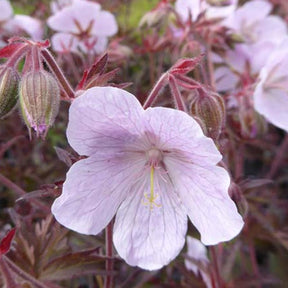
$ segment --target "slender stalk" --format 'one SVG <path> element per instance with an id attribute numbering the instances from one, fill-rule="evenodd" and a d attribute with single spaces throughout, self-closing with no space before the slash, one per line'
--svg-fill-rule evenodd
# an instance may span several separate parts
<path id="1" fill-rule="evenodd" d="M 148 55 L 149 57 L 149 69 L 150 67 L 149 71 L 150 70 L 149 74 L 150 80 L 151 85 L 153 85 L 154 82 L 155 84 L 155 66 L 154 55 L 151 51 Z"/>
<path id="2" fill-rule="evenodd" d="M 0 149 L 0 159 L 3 158 L 3 154 L 14 144 L 20 139 L 24 138 L 24 135 L 18 135 L 20 136 L 16 136 L 2 145 Z"/>
<path id="3" fill-rule="evenodd" d="M 4 258 L 0 257 L 0 271 L 2 275 L 4 287 L 18 287 L 18 286 L 15 280 L 15 275 L 13 275 L 7 266 L 7 265 L 3 259 Z"/>
<path id="4" fill-rule="evenodd" d="M 208 45 L 207 48 L 207 59 L 208 71 L 210 79 L 210 86 L 214 89 L 212 90 L 216 91 L 216 83 L 214 73 L 214 68 L 212 60 L 211 45 L 211 40 L 212 38 L 210 36 L 212 35 L 209 35 Z"/>
<path id="5" fill-rule="evenodd" d="M 35 44 L 34 46 L 32 46 L 31 56 L 32 62 L 32 67 L 33 71 L 38 71 L 42 70 L 43 66 L 40 56 L 39 49 Z"/>
<path id="6" fill-rule="evenodd" d="M 25 200 L 25 197 L 23 196 L 27 195 L 26 191 L 25 191 L 16 184 L 2 174 L 0 172 L 0 183 L 1 183 L 8 188 L 15 192 L 17 198 L 21 198 L 22 196 Z M 35 199 L 31 199 L 31 200 L 38 208 L 48 212 L 50 211 L 50 209 L 39 201 L 40 200 Z"/>
<path id="7" fill-rule="evenodd" d="M 221 277 L 219 269 L 219 265 L 217 257 L 217 255 L 215 247 L 210 247 L 212 263 L 215 276 L 215 288 L 221 288 L 225 287 L 225 286 Z"/>
<path id="8" fill-rule="evenodd" d="M 175 78 L 171 73 L 169 76 L 169 86 L 171 90 L 171 93 L 174 99 L 175 103 L 177 109 L 185 112 L 186 111 L 185 104 L 183 100 L 182 96 L 178 88 Z"/>
<path id="9" fill-rule="evenodd" d="M 42 56 L 45 60 L 50 69 L 54 74 L 60 83 L 64 90 L 64 91 L 68 98 L 75 98 L 75 94 L 73 89 L 65 77 L 63 73 L 60 68 L 51 54 L 47 49 L 43 49 L 41 52 Z"/>
<path id="10" fill-rule="evenodd" d="M 31 47 L 27 44 L 24 44 L 16 50 L 6 62 L 5 65 L 9 67 L 15 67 L 24 56 L 30 48 Z"/>
<path id="11" fill-rule="evenodd" d="M 32 276 L 23 270 L 7 257 L 6 256 L 2 256 L 2 260 L 6 262 L 4 263 L 17 275 L 23 279 L 31 283 L 34 287 L 39 288 L 47 288 L 50 286 L 47 286 L 43 283 L 36 279 Z"/>
<path id="12" fill-rule="evenodd" d="M 0 172 L 0 182 L 5 186 L 14 191 L 17 197 L 17 198 L 25 195 L 26 193 L 25 191 L 9 179 L 2 174 Z"/>
<path id="13" fill-rule="evenodd" d="M 258 266 L 256 257 L 255 252 L 255 250 L 252 243 L 250 243 L 249 246 L 249 252 L 252 265 L 253 272 L 258 281 L 256 282 L 258 282 L 260 278 L 260 274 Z M 261 284 L 259 283 L 257 283 L 256 286 L 257 288 L 261 288 Z"/>
<path id="14" fill-rule="evenodd" d="M 278 171 L 281 165 L 285 159 L 285 157 L 282 157 L 285 155 L 285 151 L 287 151 L 288 149 L 288 132 L 280 146 L 277 150 L 276 155 L 270 167 L 270 169 L 268 173 L 267 174 L 267 178 L 271 178 L 270 179 L 274 177 Z"/>
<path id="15" fill-rule="evenodd" d="M 143 108 L 146 109 L 151 106 L 152 106 L 153 102 L 155 101 L 157 97 L 160 93 L 161 89 L 167 84 L 167 78 L 168 74 L 166 73 L 164 73 L 160 78 L 148 96 L 144 104 L 143 103 Z"/>
<path id="16" fill-rule="evenodd" d="M 112 240 L 113 234 L 113 222 L 111 221 L 108 225 L 105 230 L 106 236 L 106 256 L 108 257 L 106 260 L 106 272 L 107 274 L 105 278 L 105 283 L 104 287 L 107 288 L 112 288 L 113 286 L 113 277 L 112 273 L 114 264 L 113 261 L 113 259 L 111 259 L 113 255 L 113 244 Z"/>

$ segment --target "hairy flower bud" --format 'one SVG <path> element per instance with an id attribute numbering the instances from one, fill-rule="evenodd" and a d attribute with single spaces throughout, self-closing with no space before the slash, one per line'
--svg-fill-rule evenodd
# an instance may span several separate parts
<path id="1" fill-rule="evenodd" d="M 58 113 L 60 101 L 60 92 L 59 87 L 57 82 L 51 74 L 43 70 L 38 71 L 32 71 L 24 75 L 20 83 L 19 92 L 21 109 L 24 120 L 29 130 L 29 134 L 31 127 L 36 133 L 37 137 L 41 136 L 41 137 L 45 138 L 47 132 L 49 127 L 53 124 L 56 117 Z"/>
<path id="2" fill-rule="evenodd" d="M 14 68 L 10 67 L 6 67 L 1 70 L 0 75 L 0 118 L 4 116 L 9 112 L 10 112 L 15 105 L 16 105 L 18 98 L 18 86 L 19 80 L 20 78 L 18 73 Z"/>
<path id="3" fill-rule="evenodd" d="M 218 94 L 210 91 L 206 91 L 202 89 L 199 89 L 193 94 L 190 109 L 191 114 L 195 117 L 200 118 L 206 129 L 205 130 L 207 136 L 212 138 L 213 140 L 217 140 L 221 132 L 223 126 L 225 122 L 225 105 L 222 97 Z"/>

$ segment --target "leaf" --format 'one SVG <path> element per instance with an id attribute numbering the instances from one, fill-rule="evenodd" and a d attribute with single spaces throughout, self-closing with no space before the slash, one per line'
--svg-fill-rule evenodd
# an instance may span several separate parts
<path id="1" fill-rule="evenodd" d="M 194 58 L 184 58 L 177 61 L 170 70 L 170 73 L 175 74 L 182 74 L 184 75 L 191 71 L 202 61 L 204 54 L 200 54 L 200 55 Z"/>
<path id="2" fill-rule="evenodd" d="M 89 275 L 94 274 L 107 275 L 107 271 L 97 268 L 96 264 L 100 262 L 104 262 L 108 257 L 101 256 L 94 253 L 99 251 L 98 247 L 93 249 L 79 252 L 69 253 L 65 255 L 56 258 L 52 260 L 44 267 L 40 276 L 41 279 L 49 280 L 50 281 L 70 279 L 73 277 L 77 277 L 83 275 Z"/>
<path id="3" fill-rule="evenodd" d="M 16 228 L 14 228 L 10 230 L 5 237 L 1 240 L 0 245 L 0 256 L 5 254 L 10 250 L 11 244 L 15 234 L 16 230 Z"/>
<path id="4" fill-rule="evenodd" d="M 0 50 L 0 58 L 7 58 L 14 54 L 20 47 L 23 47 L 28 44 L 22 43 L 12 43 L 10 44 L 9 44 L 1 49 Z"/>

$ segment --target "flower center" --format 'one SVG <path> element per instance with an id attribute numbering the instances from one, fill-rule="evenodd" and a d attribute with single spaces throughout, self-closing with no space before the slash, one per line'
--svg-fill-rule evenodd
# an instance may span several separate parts
<path id="1" fill-rule="evenodd" d="M 162 152 L 156 148 L 152 148 L 146 152 L 146 156 L 148 164 L 151 167 L 159 167 L 159 165 L 163 159 Z"/>
<path id="2" fill-rule="evenodd" d="M 148 201 L 143 200 L 142 203 L 143 205 L 151 207 L 150 208 L 150 210 L 153 210 L 154 206 L 157 207 L 161 207 L 161 205 L 155 202 L 159 195 L 155 193 L 154 188 L 154 175 L 155 167 L 159 167 L 159 165 L 161 162 L 163 158 L 161 151 L 155 148 L 149 149 L 146 153 L 147 162 L 150 168 L 150 193 L 144 193 L 144 198 Z"/>

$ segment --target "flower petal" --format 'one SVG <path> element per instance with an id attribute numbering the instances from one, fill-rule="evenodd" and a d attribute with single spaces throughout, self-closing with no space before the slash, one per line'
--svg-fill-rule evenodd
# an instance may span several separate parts
<path id="1" fill-rule="evenodd" d="M 167 150 L 171 153 L 179 154 L 179 157 L 185 158 L 187 161 L 197 163 L 200 165 L 211 164 L 215 164 L 219 162 L 222 157 L 212 140 L 204 135 L 199 125 L 192 117 L 185 113 L 174 109 L 159 107 L 149 108 L 145 111 L 146 128 L 147 136 L 150 142 L 163 151 Z"/>
<path id="2" fill-rule="evenodd" d="M 149 205 L 145 206 L 143 201 L 149 201 L 144 197 L 144 193 L 150 191 L 150 177 L 147 175 L 140 179 L 131 190 L 127 199 L 124 200 L 117 213 L 114 228 L 114 245 L 120 256 L 131 266 L 138 266 L 144 269 L 151 270 L 159 269 L 174 259 L 180 252 L 185 242 L 185 236 L 187 228 L 187 218 L 185 210 L 175 192 L 171 183 L 168 178 L 164 180 L 165 175 L 161 175 L 162 172 L 155 170 L 155 192 L 158 196 L 156 203 L 162 206 L 150 209 Z"/>
<path id="3" fill-rule="evenodd" d="M 0 3 L 0 12 L 1 10 L 0 17 L 0 22 L 3 22 L 8 20 L 13 17 L 13 9 L 9 1 L 5 0 L 1 0 Z"/>
<path id="4" fill-rule="evenodd" d="M 76 37 L 71 34 L 67 33 L 55 33 L 51 38 L 52 46 L 53 50 L 59 53 L 68 53 L 72 52 L 76 53 L 79 52 L 77 48 L 78 46 L 79 41 Z"/>
<path id="5" fill-rule="evenodd" d="M 13 23 L 18 29 L 23 30 L 28 34 L 29 34 L 32 39 L 35 40 L 41 40 L 43 35 L 43 26 L 40 20 L 37 19 L 26 15 L 15 15 L 15 16 L 13 19 Z"/>
<path id="6" fill-rule="evenodd" d="M 123 149 L 133 143 L 142 135 L 143 127 L 141 119 L 144 111 L 137 99 L 132 94 L 120 89 L 112 87 L 95 87 L 88 90 L 83 94 L 74 100 L 70 108 L 69 115 L 69 121 L 67 131 L 67 135 L 69 143 L 80 155 L 91 155 L 100 149 L 113 150 L 117 149 L 123 151 Z"/>
<path id="7" fill-rule="evenodd" d="M 206 245 L 213 245 L 223 241 L 228 241 L 237 235 L 241 230 L 243 226 L 243 220 L 238 212 L 235 204 L 230 198 L 228 194 L 228 188 L 230 184 L 229 176 L 225 169 L 217 166 L 200 167 L 192 164 L 188 164 L 168 156 L 165 161 L 168 172 L 178 192 L 183 203 L 188 210 L 188 216 L 201 235 L 201 241 Z"/>
<path id="8" fill-rule="evenodd" d="M 91 34 L 104 37 L 112 36 L 117 33 L 118 29 L 118 26 L 115 18 L 113 14 L 107 11 L 102 11 L 98 13 L 97 18 L 95 21 L 91 31 Z"/>
<path id="9" fill-rule="evenodd" d="M 127 196 L 128 191 L 135 180 L 142 172 L 146 161 L 141 158 L 134 158 L 126 153 L 99 153 L 86 159 L 76 162 L 70 169 L 63 187 L 63 192 L 61 196 L 56 199 L 52 207 L 52 212 L 57 220 L 63 225 L 75 231 L 85 234 L 98 234 L 112 219 L 121 203 Z"/>
<path id="10" fill-rule="evenodd" d="M 267 118 L 270 122 L 276 126 L 288 131 L 288 90 L 287 92 L 288 82 L 287 70 L 288 60 L 288 50 L 287 46 L 288 42 L 288 38 L 285 38 L 281 44 L 275 49 L 273 54 L 268 58 L 267 62 L 261 71 L 259 76 L 260 80 L 256 87 L 254 94 L 254 100 L 255 110 L 262 115 Z"/>
<path id="11" fill-rule="evenodd" d="M 265 117 L 270 122 L 274 125 L 288 132 L 288 92 L 284 90 L 278 89 L 269 89 L 265 90 L 263 86 L 264 82 L 260 82 L 257 86 L 254 95 L 254 103 L 256 111 Z"/>

